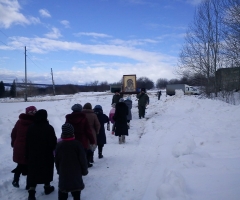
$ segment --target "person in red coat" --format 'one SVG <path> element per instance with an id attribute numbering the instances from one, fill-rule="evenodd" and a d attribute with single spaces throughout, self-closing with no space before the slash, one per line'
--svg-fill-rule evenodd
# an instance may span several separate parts
<path id="1" fill-rule="evenodd" d="M 86 158 L 89 147 L 89 143 L 91 145 L 95 144 L 95 140 L 91 131 L 91 129 L 87 118 L 85 114 L 80 111 L 82 111 L 82 107 L 81 104 L 74 104 L 71 109 L 72 109 L 73 112 L 70 114 L 66 115 L 66 122 L 64 123 L 69 123 L 74 127 L 74 131 L 75 139 L 81 142 L 86 153 Z M 88 167 L 92 167 L 92 165 L 89 161 L 88 163 Z"/>
<path id="2" fill-rule="evenodd" d="M 11 145 L 13 149 L 13 160 L 16 164 L 17 162 L 17 166 L 13 171 L 12 169 L 12 173 L 14 173 L 14 178 L 12 184 L 15 187 L 19 188 L 19 179 L 21 174 L 25 176 L 27 175 L 27 171 L 26 150 L 26 137 L 27 131 L 29 127 L 33 122 L 34 120 L 34 116 L 37 110 L 35 106 L 30 106 L 26 108 L 26 112 L 19 115 L 19 118 L 11 132 Z M 28 189 L 28 184 L 26 184 L 26 189 Z"/>

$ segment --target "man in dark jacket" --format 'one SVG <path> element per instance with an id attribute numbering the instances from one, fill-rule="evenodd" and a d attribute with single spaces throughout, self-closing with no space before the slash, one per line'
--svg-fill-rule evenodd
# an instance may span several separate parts
<path id="1" fill-rule="evenodd" d="M 13 170 L 12 171 L 14 174 L 14 179 L 12 183 L 14 187 L 20 188 L 19 187 L 19 179 L 21 174 L 23 175 L 27 175 L 27 171 L 26 150 L 26 139 L 27 131 L 29 127 L 34 121 L 34 116 L 37 111 L 36 107 L 34 106 L 30 106 L 26 108 L 26 113 L 22 113 L 19 115 L 19 119 L 16 123 L 11 133 L 11 145 L 13 149 L 13 161 L 17 163 L 17 167 Z M 26 185 L 26 189 L 30 189 L 27 183 Z"/>
<path id="2" fill-rule="evenodd" d="M 86 153 L 86 157 L 89 148 L 89 144 L 91 145 L 95 144 L 95 140 L 91 131 L 91 129 L 87 118 L 85 114 L 80 111 L 82 111 L 82 107 L 81 104 L 74 104 L 71 109 L 72 109 L 73 112 L 70 114 L 66 115 L 66 123 L 70 123 L 74 128 L 74 133 L 76 140 L 80 141 Z M 92 167 L 92 164 L 90 163 L 87 164 L 89 165 L 87 166 Z"/>
<path id="3" fill-rule="evenodd" d="M 149 98 L 147 94 L 146 95 L 146 91 L 145 88 L 142 88 L 140 93 L 137 95 L 138 101 L 139 118 L 140 119 L 145 117 L 145 111 L 146 107 L 149 103 Z"/>
<path id="4" fill-rule="evenodd" d="M 59 175 L 59 182 L 58 187 L 59 185 L 58 198 L 60 200 L 66 200 L 68 197 L 68 192 L 71 192 L 72 196 L 73 196 L 74 200 L 80 200 L 81 190 L 85 188 L 82 177 L 88 174 L 88 165 L 84 149 L 80 142 L 77 140 L 75 140 L 74 129 L 72 125 L 66 122 L 62 127 L 61 141 L 57 145 L 55 153 L 55 161 L 57 172 Z"/>
<path id="5" fill-rule="evenodd" d="M 38 184 L 44 184 L 45 195 L 49 194 L 54 191 L 54 186 L 50 186 L 50 182 L 53 180 L 54 164 L 54 157 L 53 152 L 56 146 L 57 140 L 54 129 L 49 123 L 47 119 L 47 111 L 43 109 L 36 111 L 35 117 L 34 124 L 31 125 L 28 130 L 26 140 L 26 153 L 28 165 L 28 171 L 27 180 L 30 187 L 28 191 L 29 195 L 28 200 L 35 200 L 35 193 L 36 193 L 35 189 Z"/>
<path id="6" fill-rule="evenodd" d="M 161 90 L 159 90 L 158 95 L 158 100 L 160 100 L 161 94 Z"/>
<path id="7" fill-rule="evenodd" d="M 122 98 L 122 95 L 121 95 L 119 90 L 116 90 L 114 95 L 113 96 L 112 101 L 112 105 L 114 103 L 118 103 L 120 98 Z"/>

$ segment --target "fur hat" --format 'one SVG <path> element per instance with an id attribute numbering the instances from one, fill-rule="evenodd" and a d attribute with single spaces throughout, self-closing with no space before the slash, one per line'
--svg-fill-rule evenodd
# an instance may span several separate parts
<path id="1" fill-rule="evenodd" d="M 120 97 L 119 102 L 124 102 L 124 100 L 125 99 L 121 98 Z"/>
<path id="2" fill-rule="evenodd" d="M 74 104 L 71 109 L 73 110 L 71 111 L 80 112 L 82 111 L 82 105 L 80 104 Z"/>
<path id="3" fill-rule="evenodd" d="M 71 138 L 74 137 L 74 128 L 71 124 L 67 123 L 66 123 L 62 125 L 62 131 L 61 138 L 63 139 L 67 138 Z"/>
<path id="4" fill-rule="evenodd" d="M 33 115 L 37 112 L 37 110 L 35 106 L 30 106 L 26 108 L 26 114 Z"/>
<path id="5" fill-rule="evenodd" d="M 35 120 L 38 121 L 47 121 L 47 117 L 48 115 L 46 110 L 42 109 L 41 109 L 37 111 L 35 115 Z"/>
<path id="6" fill-rule="evenodd" d="M 92 109 L 92 107 L 91 103 L 86 103 L 83 107 L 83 109 Z"/>

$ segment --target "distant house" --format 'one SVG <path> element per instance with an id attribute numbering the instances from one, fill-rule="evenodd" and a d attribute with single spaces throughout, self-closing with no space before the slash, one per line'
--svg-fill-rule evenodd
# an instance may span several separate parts
<path id="1" fill-rule="evenodd" d="M 219 92 L 220 91 L 223 90 L 230 91 L 234 90 L 239 91 L 240 87 L 240 67 L 235 67 L 231 68 L 221 68 L 216 71 L 217 88 Z"/>

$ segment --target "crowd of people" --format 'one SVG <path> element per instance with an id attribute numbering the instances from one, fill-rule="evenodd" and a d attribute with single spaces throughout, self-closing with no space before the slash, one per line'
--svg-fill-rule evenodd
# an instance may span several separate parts
<path id="1" fill-rule="evenodd" d="M 107 125 L 107 130 L 110 131 L 110 123 L 112 123 L 112 134 L 118 137 L 119 144 L 125 143 L 130 127 L 130 122 L 132 119 L 132 112 L 131 114 L 132 105 L 131 94 L 125 100 L 117 90 L 112 99 L 112 108 L 109 113 L 109 116 L 103 113 L 103 109 L 101 105 L 96 105 L 93 109 L 91 103 L 86 103 L 82 108 L 82 104 L 75 104 L 71 107 L 72 113 L 66 115 L 66 119 L 62 127 L 61 137 L 57 139 L 53 126 L 51 126 L 48 120 L 48 114 L 46 110 L 42 109 L 38 110 L 35 106 L 30 106 L 26 108 L 25 113 L 21 113 L 11 133 L 11 145 L 13 149 L 13 161 L 17 164 L 16 168 L 11 171 L 14 175 L 12 186 L 19 188 L 19 181 L 21 174 L 27 176 L 25 189 L 28 190 L 28 200 L 36 200 L 35 194 L 37 184 L 44 184 L 44 193 L 47 195 L 53 192 L 56 189 L 50 184 L 53 180 L 54 170 L 54 165 L 59 176 L 58 191 L 58 200 L 67 200 L 69 191 L 72 195 L 74 200 L 79 200 L 84 186 L 82 176 L 88 175 L 88 168 L 93 166 L 94 160 L 94 153 L 97 148 L 98 152 L 98 158 L 103 159 L 103 148 L 106 143 L 105 124 Z M 149 105 L 149 99 L 143 88 L 141 93 L 137 95 L 139 112 L 139 118 L 145 117 L 145 108 L 142 104 Z"/>

